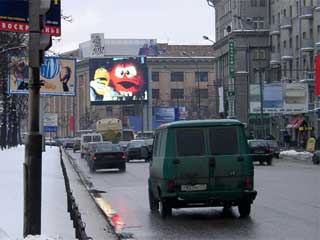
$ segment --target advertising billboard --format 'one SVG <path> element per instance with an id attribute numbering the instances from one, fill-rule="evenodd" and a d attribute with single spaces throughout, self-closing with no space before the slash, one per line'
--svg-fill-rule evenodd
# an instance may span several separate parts
<path id="1" fill-rule="evenodd" d="M 272 84 L 265 84 L 263 87 L 263 109 L 264 113 L 302 113 L 308 111 L 308 85 L 304 83 L 274 83 Z M 250 84 L 250 113 L 260 113 L 260 84 Z"/>
<path id="2" fill-rule="evenodd" d="M 130 57 L 126 58 L 120 57 L 122 58 L 94 58 L 89 60 L 89 75 L 90 101 L 92 105 L 124 104 L 140 103 L 148 100 L 148 75 L 146 62 L 144 57 Z"/>
<path id="3" fill-rule="evenodd" d="M 58 124 L 58 114 L 56 113 L 44 113 L 43 118 L 43 128 L 44 132 L 57 132 Z"/>
<path id="4" fill-rule="evenodd" d="M 29 16 L 28 10 L 28 6 L 29 2 L 26 0 L 0 0 L 0 30 L 18 32 L 23 32 L 25 33 L 29 31 L 28 21 L 29 21 L 28 14 Z M 51 5 L 50 9 L 46 15 L 46 21 L 45 26 L 43 32 L 55 36 L 61 36 L 61 0 L 51 0 Z"/>
<path id="5" fill-rule="evenodd" d="M 41 95 L 50 96 L 75 96 L 76 84 L 76 60 L 69 58 L 49 57 L 45 57 L 44 64 L 41 65 L 40 72 L 40 80 L 42 84 L 40 91 Z M 28 57 L 22 56 L 9 56 L 9 69 L 10 69 L 8 78 L 9 82 L 8 86 L 10 94 L 28 94 L 29 70 L 28 61 Z"/>
<path id="6" fill-rule="evenodd" d="M 320 96 L 320 55 L 317 55 L 315 58 L 315 92 L 316 96 Z"/>

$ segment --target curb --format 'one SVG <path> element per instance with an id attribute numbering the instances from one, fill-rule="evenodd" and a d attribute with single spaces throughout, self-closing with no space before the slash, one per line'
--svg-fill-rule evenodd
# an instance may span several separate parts
<path id="1" fill-rule="evenodd" d="M 63 148 L 63 152 L 78 175 L 80 179 L 80 180 L 85 187 L 91 197 L 94 201 L 96 205 L 100 210 L 103 214 L 111 226 L 113 231 L 119 239 L 135 239 L 132 233 L 123 231 L 124 223 L 120 216 L 115 209 L 112 208 L 111 204 L 110 204 L 102 197 L 100 193 L 104 193 L 100 191 L 95 189 L 93 183 L 88 179 L 86 177 L 82 172 L 72 156 L 67 152 Z"/>

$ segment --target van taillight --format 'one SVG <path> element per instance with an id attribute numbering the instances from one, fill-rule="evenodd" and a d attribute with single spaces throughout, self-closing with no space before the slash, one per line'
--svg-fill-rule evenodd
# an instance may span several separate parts
<path id="1" fill-rule="evenodd" d="M 170 192 L 174 192 L 175 190 L 175 182 L 173 180 L 169 180 L 167 183 L 167 191 Z"/>
<path id="2" fill-rule="evenodd" d="M 251 189 L 252 187 L 252 180 L 250 179 L 253 179 L 249 176 L 246 176 L 245 181 L 245 188 L 247 189 Z"/>
<path id="3" fill-rule="evenodd" d="M 92 160 L 96 160 L 96 156 L 94 155 L 93 154 Z"/>

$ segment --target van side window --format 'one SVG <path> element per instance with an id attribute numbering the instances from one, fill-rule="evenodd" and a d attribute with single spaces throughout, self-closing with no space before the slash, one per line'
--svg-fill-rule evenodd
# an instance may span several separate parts
<path id="1" fill-rule="evenodd" d="M 160 132 L 156 132 L 153 146 L 153 156 L 157 157 L 158 155 L 159 157 L 159 149 L 160 147 L 159 142 Z"/>
<path id="2" fill-rule="evenodd" d="M 219 126 L 220 127 L 213 127 L 209 129 L 210 147 L 212 156 L 213 155 L 226 155 L 239 154 L 238 133 L 238 127 L 234 126 L 223 127 Z"/>
<path id="3" fill-rule="evenodd" d="M 186 128 L 182 129 L 177 129 L 176 132 L 176 147 L 177 155 L 180 156 L 196 156 L 205 155 L 205 144 L 204 133 L 204 129 L 196 128 Z"/>

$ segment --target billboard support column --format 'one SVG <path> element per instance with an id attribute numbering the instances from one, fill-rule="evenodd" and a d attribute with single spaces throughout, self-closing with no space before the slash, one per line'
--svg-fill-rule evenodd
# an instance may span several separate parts
<path id="1" fill-rule="evenodd" d="M 40 65 L 43 59 L 42 55 L 48 46 L 50 48 L 50 42 L 42 42 L 44 45 L 41 44 L 42 36 L 41 32 L 42 28 L 42 24 L 40 22 L 41 17 L 49 10 L 50 6 L 45 4 L 48 1 L 40 0 L 29 0 L 29 24 L 30 28 L 29 39 L 29 55 L 30 59 L 29 82 L 29 114 L 28 112 L 29 122 L 27 138 L 25 149 L 24 176 L 24 215 L 23 236 L 26 237 L 29 235 L 41 235 L 41 190 L 42 184 L 42 136 L 40 132 L 40 124 L 39 120 L 40 116 L 39 112 L 40 104 L 40 90 L 41 86 L 40 79 Z"/>
<path id="2" fill-rule="evenodd" d="M 152 124 L 153 120 L 152 113 L 152 103 L 153 99 L 152 94 L 152 69 L 150 66 L 148 69 L 148 82 L 149 80 L 148 86 L 148 90 L 147 88 L 148 94 L 148 98 L 147 107 L 148 105 L 147 111 L 148 129 L 146 130 L 152 130 Z"/>

